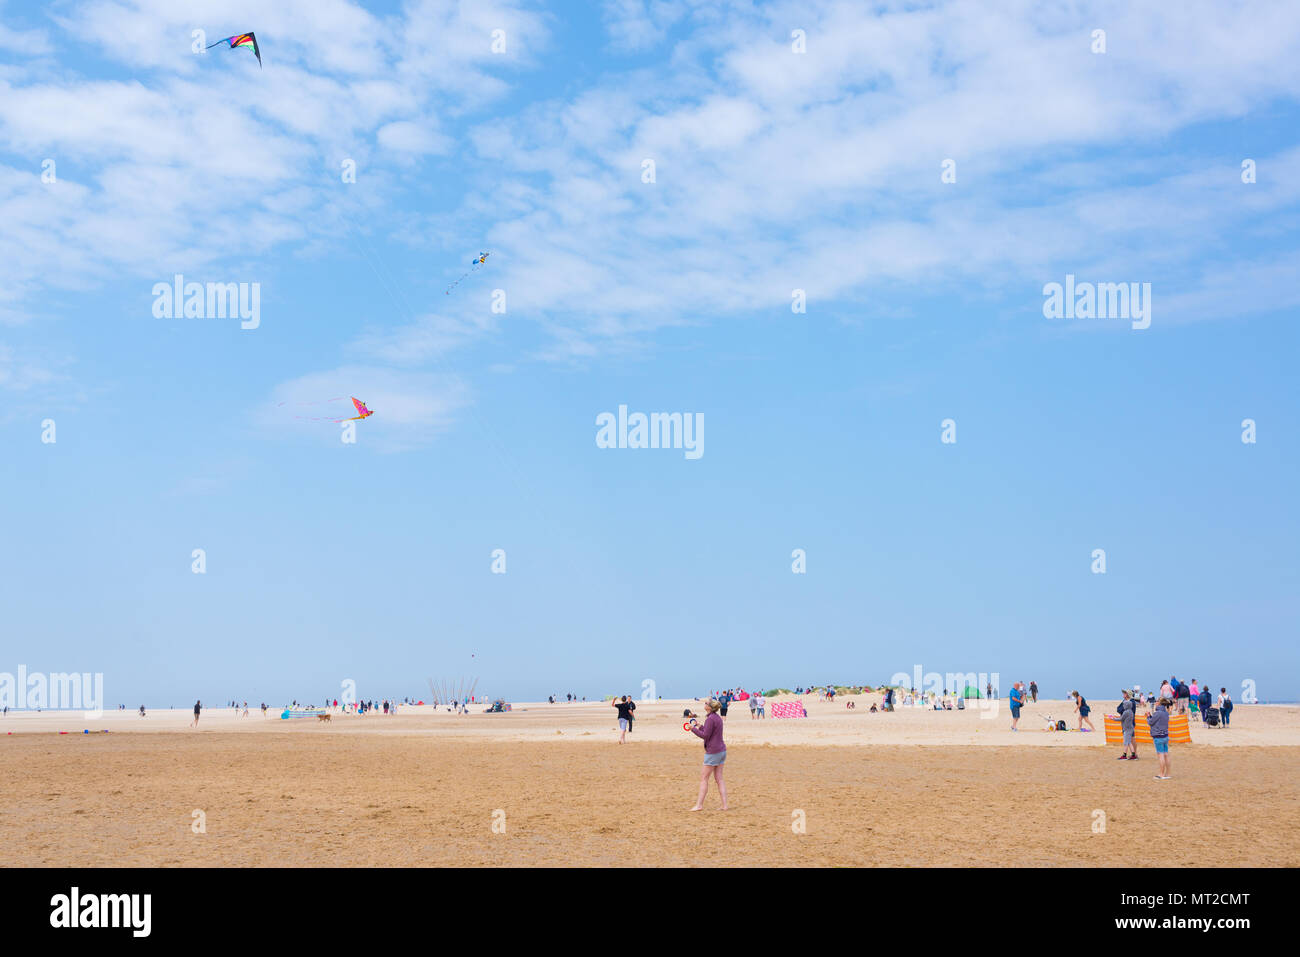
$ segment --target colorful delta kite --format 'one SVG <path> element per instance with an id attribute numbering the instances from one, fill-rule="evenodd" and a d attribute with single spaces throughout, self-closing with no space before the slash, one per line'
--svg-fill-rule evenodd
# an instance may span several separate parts
<path id="1" fill-rule="evenodd" d="M 371 410 L 367 409 L 364 403 L 355 397 L 351 397 L 351 400 L 354 405 L 358 415 L 340 420 L 343 421 L 360 420 L 374 414 Z"/>
<path id="2" fill-rule="evenodd" d="M 251 32 L 221 39 L 212 44 L 208 45 L 207 50 L 222 43 L 228 43 L 231 49 L 238 47 L 250 47 L 254 53 L 261 69 L 262 64 L 259 47 L 254 33 Z"/>
<path id="3" fill-rule="evenodd" d="M 361 420 L 374 414 L 373 410 L 369 410 L 362 401 L 354 397 L 336 397 L 325 401 L 327 403 L 340 402 L 350 398 L 358 414 L 352 417 L 321 417 L 296 415 L 295 418 L 313 421 L 324 421 L 337 422 Z M 304 403 L 308 405 L 315 405 L 323 403 Z M 287 403 L 281 402 L 278 406 L 283 406 Z"/>
<path id="4" fill-rule="evenodd" d="M 463 274 L 452 283 L 445 292 L 447 295 L 454 288 L 481 266 L 485 263 L 486 259 L 490 253 L 485 252 L 481 252 L 477 258 L 472 261 L 471 269 Z"/>

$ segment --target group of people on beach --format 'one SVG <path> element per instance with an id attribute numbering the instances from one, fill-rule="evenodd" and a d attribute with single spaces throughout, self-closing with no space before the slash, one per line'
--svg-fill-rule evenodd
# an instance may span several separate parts
<path id="1" fill-rule="evenodd" d="M 1171 776 L 1169 756 L 1169 709 L 1173 704 L 1173 699 L 1162 695 L 1149 710 L 1145 716 L 1158 760 L 1158 773 L 1153 776 L 1157 780 L 1169 780 Z M 1117 760 L 1138 760 L 1135 733 L 1137 702 L 1135 694 L 1126 689 L 1117 707 L 1123 734 L 1123 751 Z"/>
<path id="2" fill-rule="evenodd" d="M 1231 696 L 1224 686 L 1220 688 L 1217 698 L 1211 691 L 1209 684 L 1200 685 L 1195 677 L 1186 683 L 1179 681 L 1175 675 L 1161 684 L 1160 697 L 1171 699 L 1176 714 L 1199 714 L 1203 723 L 1208 723 L 1212 707 L 1217 710 L 1217 717 L 1224 727 L 1229 726 L 1231 712 L 1234 706 Z"/>

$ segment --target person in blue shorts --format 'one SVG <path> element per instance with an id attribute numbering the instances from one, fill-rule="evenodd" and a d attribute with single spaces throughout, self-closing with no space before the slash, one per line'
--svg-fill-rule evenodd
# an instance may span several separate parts
<path id="1" fill-rule="evenodd" d="M 1170 762 L 1168 750 L 1168 734 L 1169 720 L 1168 707 L 1172 705 L 1172 699 L 1162 696 L 1151 714 L 1146 716 L 1149 725 L 1154 747 L 1159 763 L 1159 773 L 1154 776 L 1156 780 L 1170 780 Z"/>
<path id="2" fill-rule="evenodd" d="M 1015 682 L 1009 696 L 1012 719 L 1011 730 L 1018 731 L 1018 724 L 1021 709 L 1024 699 L 1024 691 L 1022 690 L 1020 682 Z"/>

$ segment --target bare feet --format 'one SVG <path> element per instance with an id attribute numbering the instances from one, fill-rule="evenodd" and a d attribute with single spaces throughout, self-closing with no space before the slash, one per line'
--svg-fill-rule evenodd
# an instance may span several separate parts
<path id="1" fill-rule="evenodd" d="M 695 812 L 703 810 L 702 809 L 702 807 L 697 805 L 688 810 Z"/>

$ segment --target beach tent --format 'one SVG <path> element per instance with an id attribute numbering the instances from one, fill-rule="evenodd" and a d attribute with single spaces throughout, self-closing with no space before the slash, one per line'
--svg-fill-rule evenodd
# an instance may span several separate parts
<path id="1" fill-rule="evenodd" d="M 1170 742 L 1184 744 L 1191 743 L 1188 715 L 1170 715 L 1168 729 Z M 1105 743 L 1122 745 L 1123 741 L 1122 725 L 1118 716 L 1104 715 L 1105 731 Z M 1134 729 L 1136 742 L 1150 744 L 1152 743 L 1149 726 L 1142 715 L 1137 715 Z"/>
<path id="2" fill-rule="evenodd" d="M 775 703 L 771 705 L 772 718 L 791 718 L 808 717 L 801 701 L 797 701 Z"/>
<path id="3" fill-rule="evenodd" d="M 963 697 L 967 699 L 981 699 L 983 696 L 979 689 L 969 686 L 964 689 Z"/>

